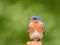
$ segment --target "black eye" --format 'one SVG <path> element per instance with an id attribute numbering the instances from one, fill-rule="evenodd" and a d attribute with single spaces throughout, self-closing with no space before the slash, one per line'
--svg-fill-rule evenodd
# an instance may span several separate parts
<path id="1" fill-rule="evenodd" d="M 36 18 L 33 19 L 36 20 Z"/>

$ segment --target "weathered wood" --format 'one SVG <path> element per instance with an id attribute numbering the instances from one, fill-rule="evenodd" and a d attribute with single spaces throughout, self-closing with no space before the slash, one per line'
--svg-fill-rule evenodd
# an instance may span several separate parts
<path id="1" fill-rule="evenodd" d="M 42 42 L 40 41 L 36 42 L 38 41 L 31 41 L 27 42 L 27 45 L 42 45 Z"/>

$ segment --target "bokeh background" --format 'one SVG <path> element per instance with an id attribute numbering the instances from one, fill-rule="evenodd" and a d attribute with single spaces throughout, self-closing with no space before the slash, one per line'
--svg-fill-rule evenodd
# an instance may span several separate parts
<path id="1" fill-rule="evenodd" d="M 27 31 L 27 27 L 29 23 L 29 19 L 28 18 L 35 15 L 36 16 L 40 16 L 38 17 L 42 18 L 42 20 L 46 26 L 46 30 L 43 40 L 42 38 L 43 45 L 60 45 L 60 0 L 0 0 L 0 45 L 26 45 L 26 42 L 31 40 L 28 35 Z"/>

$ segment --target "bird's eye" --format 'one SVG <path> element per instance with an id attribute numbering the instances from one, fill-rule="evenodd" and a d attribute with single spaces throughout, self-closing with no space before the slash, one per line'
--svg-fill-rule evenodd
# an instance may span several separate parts
<path id="1" fill-rule="evenodd" d="M 36 20 L 36 18 L 33 19 Z"/>

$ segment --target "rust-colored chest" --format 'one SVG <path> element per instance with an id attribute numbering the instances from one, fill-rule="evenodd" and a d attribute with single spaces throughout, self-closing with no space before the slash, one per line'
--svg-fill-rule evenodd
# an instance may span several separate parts
<path id="1" fill-rule="evenodd" d="M 30 34 L 34 33 L 36 31 L 40 33 L 43 33 L 43 29 L 42 24 L 41 22 L 36 22 L 38 23 L 31 22 L 30 25 L 30 31 L 29 29 Z"/>

